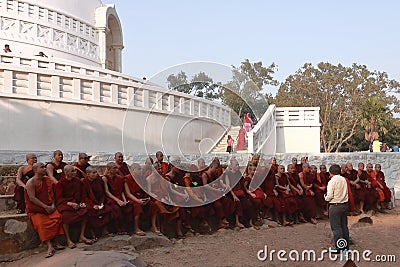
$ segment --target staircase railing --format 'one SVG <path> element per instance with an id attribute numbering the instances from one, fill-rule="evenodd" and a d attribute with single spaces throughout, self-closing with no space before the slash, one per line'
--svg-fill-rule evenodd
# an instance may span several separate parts
<path id="1" fill-rule="evenodd" d="M 247 133 L 248 143 L 248 153 L 258 153 L 262 152 L 266 154 L 274 154 L 276 149 L 275 141 L 276 139 L 276 119 L 275 115 L 276 105 L 270 105 L 267 110 L 258 122 L 256 126 L 249 132 Z M 269 144 L 271 144 L 267 147 L 264 147 Z"/>

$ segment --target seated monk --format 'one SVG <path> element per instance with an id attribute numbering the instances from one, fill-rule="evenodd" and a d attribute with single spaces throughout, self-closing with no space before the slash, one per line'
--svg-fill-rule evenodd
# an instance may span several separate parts
<path id="1" fill-rule="evenodd" d="M 79 242 L 91 245 L 95 241 L 88 239 L 84 236 L 86 228 L 88 217 L 88 210 L 85 203 L 83 202 L 82 193 L 82 187 L 81 182 L 76 175 L 76 171 L 74 167 L 67 164 L 64 168 L 65 177 L 61 178 L 61 179 L 56 185 L 55 190 L 57 210 L 61 213 L 63 221 L 63 226 L 65 234 L 67 240 L 67 244 L 70 249 L 77 247 L 72 241 L 69 234 L 69 227 L 73 224 L 80 223 L 80 231 Z"/>
<path id="2" fill-rule="evenodd" d="M 356 215 L 359 213 L 355 211 L 356 210 L 355 208 L 356 206 L 360 207 L 360 197 L 361 187 L 359 183 L 358 182 L 358 174 L 357 170 L 354 169 L 352 163 L 348 162 L 346 165 L 346 171 L 342 176 L 348 179 L 350 185 L 350 189 L 352 197 L 353 198 L 349 198 L 349 207 L 353 206 L 354 207 L 354 212 L 351 212 L 351 214 Z"/>
<path id="3" fill-rule="evenodd" d="M 290 185 L 290 182 L 288 176 L 285 172 L 285 167 L 282 165 L 278 165 L 278 172 L 275 176 L 276 181 L 275 186 L 278 193 L 278 201 L 280 202 L 282 209 L 282 226 L 288 226 L 293 224 L 293 222 L 289 222 L 287 219 L 287 215 L 293 214 L 298 211 L 297 202 L 295 196 L 292 192 Z"/>
<path id="4" fill-rule="evenodd" d="M 181 239 L 185 237 L 182 232 L 182 218 L 180 218 L 179 212 L 180 208 L 176 206 L 171 205 L 172 203 L 170 195 L 170 183 L 168 179 L 162 176 L 162 170 L 161 165 L 158 161 L 153 164 L 153 172 L 146 178 L 147 188 L 147 192 L 154 198 L 154 202 L 157 207 L 159 212 L 167 222 L 177 219 L 176 228 L 177 237 Z"/>
<path id="5" fill-rule="evenodd" d="M 43 163 L 36 163 L 33 167 L 34 176 L 28 181 L 25 187 L 26 211 L 29 219 L 34 229 L 38 232 L 40 240 L 47 245 L 47 251 L 46 258 L 54 256 L 55 249 L 59 250 L 65 248 L 55 241 L 55 236 L 64 234 L 62 227 L 62 217 L 56 209 L 55 205 L 53 189 L 53 182 L 49 177 L 45 176 L 46 170 Z"/>
<path id="6" fill-rule="evenodd" d="M 382 188 L 384 195 L 384 200 L 382 204 L 382 208 L 386 209 L 390 209 L 389 204 L 391 201 L 391 192 L 387 185 L 385 181 L 385 176 L 383 172 L 381 170 L 381 166 L 380 164 L 376 164 L 375 167 L 375 176 L 378 182 L 382 185 L 383 189 Z"/>
<path id="7" fill-rule="evenodd" d="M 53 162 L 51 162 L 47 165 L 46 170 L 48 177 L 52 179 L 53 180 L 55 184 L 63 177 L 65 176 L 63 170 L 67 163 L 63 162 L 63 155 L 62 151 L 58 150 L 55 150 L 53 154 Z"/>
<path id="8" fill-rule="evenodd" d="M 124 162 L 124 158 L 122 153 L 120 152 L 116 152 L 114 158 L 116 166 L 117 164 L 118 170 L 118 174 L 124 177 L 125 177 L 128 175 L 130 175 L 130 171 L 128 166 L 126 162 Z"/>
<path id="9" fill-rule="evenodd" d="M 206 195 L 209 200 L 213 200 L 212 205 L 215 211 L 218 221 L 218 228 L 224 228 L 230 225 L 226 219 L 226 215 L 224 210 L 224 206 L 229 205 L 229 200 L 225 195 L 221 197 L 222 193 L 220 192 L 226 192 L 227 188 L 225 184 L 222 184 L 222 178 L 219 183 L 214 181 L 219 178 L 217 175 L 217 171 L 220 165 L 220 163 L 214 160 L 207 169 L 207 170 L 202 172 L 201 176 L 202 184 L 205 187 Z"/>
<path id="10" fill-rule="evenodd" d="M 107 172 L 108 174 L 104 175 L 103 178 L 104 185 L 107 198 L 107 203 L 111 206 L 112 210 L 112 224 L 116 226 L 116 230 L 117 234 L 127 234 L 127 226 L 133 222 L 133 207 L 131 203 L 127 200 L 124 192 L 125 190 L 125 180 L 122 176 L 118 175 L 118 166 L 113 162 L 111 162 L 106 165 Z M 128 225 L 124 225 L 126 222 Z"/>
<path id="11" fill-rule="evenodd" d="M 146 219 L 151 218 L 151 231 L 157 235 L 161 235 L 161 233 L 157 226 L 157 221 L 158 209 L 147 193 L 145 192 L 137 182 L 137 179 L 141 180 L 143 179 L 142 168 L 139 164 L 135 163 L 131 165 L 131 170 L 132 174 L 127 175 L 125 179 L 125 193 L 126 197 L 130 202 L 133 206 L 134 224 L 134 234 L 141 236 L 146 235 L 139 227 L 139 218 L 141 217 Z"/>
<path id="12" fill-rule="evenodd" d="M 277 198 L 278 193 L 275 187 L 276 182 L 275 175 L 277 171 L 272 163 L 272 159 L 267 159 L 264 164 L 264 167 L 261 172 L 255 174 L 256 176 L 260 174 L 263 181 L 261 187 L 266 195 L 266 199 L 265 204 L 269 210 L 265 210 L 264 215 L 264 219 L 269 219 L 273 220 L 278 221 L 279 217 L 279 213 L 282 212 L 282 208 Z M 270 218 L 268 212 L 272 212 L 273 218 Z"/>
<path id="13" fill-rule="evenodd" d="M 303 201 L 304 197 L 304 191 L 302 187 L 301 187 L 299 175 L 296 172 L 296 170 L 293 164 L 289 164 L 287 167 L 287 173 L 290 184 L 290 187 L 296 199 L 298 210 L 293 215 L 294 223 L 307 222 L 304 218 L 303 213 L 304 205 Z"/>
<path id="14" fill-rule="evenodd" d="M 259 187 L 255 189 L 251 187 L 251 183 L 253 179 L 256 172 L 257 166 L 253 165 L 253 163 L 249 163 L 247 167 L 247 174 L 245 177 L 244 188 L 246 195 L 246 196 L 250 201 L 252 205 L 252 208 L 250 209 L 251 215 L 250 213 L 249 221 L 248 223 L 250 227 L 252 227 L 258 231 L 259 227 L 254 225 L 253 223 L 253 219 L 257 221 L 261 221 L 261 219 L 260 214 L 265 211 L 266 199 L 266 194 Z"/>
<path id="15" fill-rule="evenodd" d="M 304 200 L 304 210 L 306 218 L 307 219 L 313 224 L 317 224 L 318 222 L 316 219 L 316 211 L 315 194 L 313 188 L 314 181 L 316 178 L 316 173 L 315 175 L 311 173 L 309 164 L 304 162 L 303 167 L 303 171 L 299 174 L 300 180 L 300 182 L 303 188 L 305 193 Z"/>
<path id="16" fill-rule="evenodd" d="M 364 170 L 364 162 L 363 164 L 362 162 L 358 164 L 358 169 L 357 180 L 361 187 L 361 191 L 359 195 L 360 199 L 360 212 L 363 213 L 368 210 L 373 209 L 376 207 L 378 199 L 378 195 L 377 191 L 373 187 L 370 181 L 369 182 L 369 177 L 368 173 Z"/>
<path id="17" fill-rule="evenodd" d="M 106 228 L 107 224 L 110 222 L 112 209 L 106 202 L 106 196 L 104 187 L 104 183 L 98 174 L 96 167 L 90 166 L 86 168 L 87 177 L 82 180 L 83 188 L 82 195 L 83 201 L 86 205 L 88 209 L 88 227 L 92 236 L 92 239 L 97 240 L 94 229 L 100 229 L 103 235 L 107 235 L 109 234 Z"/>
<path id="18" fill-rule="evenodd" d="M 244 210 L 248 211 L 249 205 L 249 200 L 245 197 L 244 184 L 245 180 L 240 170 L 239 162 L 235 159 L 231 159 L 230 162 L 229 170 L 225 172 L 225 178 L 227 186 L 231 188 L 230 192 L 230 196 L 232 199 L 234 204 L 231 211 L 226 211 L 228 215 L 234 213 L 235 217 L 235 227 L 244 228 L 244 225 L 240 221 L 244 216 Z"/>
<path id="19" fill-rule="evenodd" d="M 82 180 L 82 179 L 86 177 L 86 168 L 91 165 L 89 164 L 90 156 L 89 156 L 85 153 L 79 153 L 78 156 L 78 162 L 77 162 L 73 165 L 77 172 L 77 177 Z"/>
<path id="20" fill-rule="evenodd" d="M 327 186 L 329 179 L 329 174 L 325 165 L 320 165 L 320 171 L 317 175 L 317 179 L 315 180 L 314 181 L 315 197 L 317 205 L 321 208 L 323 215 L 328 216 L 328 212 L 327 207 L 328 203 L 325 200 L 324 195 L 326 192 Z M 314 165 L 315 169 L 317 168 Z"/>
<path id="21" fill-rule="evenodd" d="M 381 203 L 384 202 L 385 198 L 383 191 L 384 188 L 382 184 L 376 179 L 375 172 L 371 163 L 368 163 L 366 167 L 366 171 L 368 176 L 368 180 L 370 184 L 372 190 L 371 191 L 375 190 L 374 194 L 376 201 L 374 208 L 376 208 L 377 211 L 381 211 L 382 210 Z"/>
<path id="22" fill-rule="evenodd" d="M 163 161 L 164 157 L 163 153 L 161 151 L 157 151 L 159 152 L 156 152 L 156 163 L 157 161 L 160 165 L 162 170 L 162 175 L 164 178 L 166 174 L 167 174 L 169 170 L 169 164 Z"/>
<path id="23" fill-rule="evenodd" d="M 25 185 L 30 178 L 34 176 L 33 167 L 33 165 L 37 162 L 37 158 L 35 154 L 31 153 L 30 153 L 26 155 L 26 159 L 27 165 L 24 165 L 19 168 L 17 173 L 16 182 L 16 186 L 14 190 L 14 195 L 13 199 L 17 204 L 17 214 L 20 214 L 25 212 L 25 202 L 24 193 Z"/>

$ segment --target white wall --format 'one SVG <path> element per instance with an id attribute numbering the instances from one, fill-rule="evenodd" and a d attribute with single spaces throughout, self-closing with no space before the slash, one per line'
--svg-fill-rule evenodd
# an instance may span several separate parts
<path id="1" fill-rule="evenodd" d="M 200 153 L 199 145 L 201 140 L 208 138 L 216 142 L 225 129 L 222 125 L 208 119 L 197 119 L 192 117 L 165 113 L 154 111 L 148 117 L 149 111 L 131 110 L 127 112 L 126 107 L 115 108 L 92 104 L 86 104 L 25 99 L 17 99 L 0 97 L 0 150 L 29 151 L 52 151 L 56 149 L 67 151 L 89 151 L 113 153 L 117 151 L 122 151 L 139 154 L 152 153 L 157 150 L 162 150 L 169 154 L 194 153 Z M 209 147 L 201 148 L 203 152 L 209 149 L 213 142 L 209 142 Z"/>
<path id="2" fill-rule="evenodd" d="M 276 153 L 320 153 L 320 127 L 310 126 L 277 126 L 277 138 Z"/>

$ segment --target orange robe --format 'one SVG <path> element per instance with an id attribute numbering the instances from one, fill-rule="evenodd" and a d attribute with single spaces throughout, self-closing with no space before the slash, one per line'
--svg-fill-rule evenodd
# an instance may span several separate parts
<path id="1" fill-rule="evenodd" d="M 53 213 L 49 214 L 42 208 L 31 202 L 28 195 L 25 190 L 26 211 L 29 219 L 34 229 L 38 232 L 40 240 L 43 242 L 54 239 L 58 235 L 64 234 L 62 226 L 62 217 L 60 213 L 55 209 Z M 53 202 L 53 192 L 52 188 L 53 184 L 52 180 L 45 175 L 42 182 L 37 185 L 35 189 L 35 195 L 39 200 L 47 205 L 51 205 Z"/>

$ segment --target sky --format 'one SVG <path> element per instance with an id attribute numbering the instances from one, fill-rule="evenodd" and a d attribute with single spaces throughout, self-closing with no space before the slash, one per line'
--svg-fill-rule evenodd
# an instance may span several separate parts
<path id="1" fill-rule="evenodd" d="M 150 78 L 177 72 L 178 68 L 168 69 L 179 64 L 201 61 L 211 62 L 228 66 L 239 66 L 242 61 L 248 58 L 251 62 L 262 61 L 265 67 L 273 63 L 279 67 L 273 77 L 281 82 L 294 73 L 305 63 L 317 64 L 321 61 L 349 66 L 353 63 L 366 65 L 369 69 L 388 72 L 389 78 L 400 81 L 400 33 L 400 21 L 398 13 L 400 9 L 400 1 L 394 0 L 371 1 L 367 0 L 347 0 L 325 1 L 319 0 L 267 1 L 223 1 L 213 0 L 191 1 L 175 0 L 163 1 L 103 0 L 103 3 L 114 3 L 122 23 L 124 38 L 123 63 L 123 73 L 136 77 L 145 77 Z"/>

